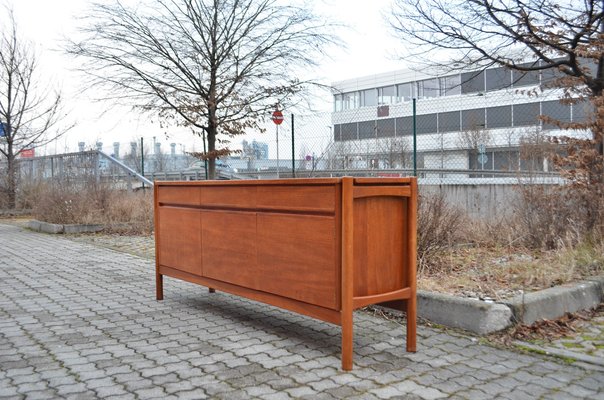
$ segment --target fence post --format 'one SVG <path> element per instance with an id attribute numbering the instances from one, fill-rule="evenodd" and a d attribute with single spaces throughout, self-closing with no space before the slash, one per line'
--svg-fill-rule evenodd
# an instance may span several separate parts
<path id="1" fill-rule="evenodd" d="M 295 138 L 294 140 L 295 134 L 294 114 L 292 112 L 291 117 L 291 126 L 292 146 L 292 177 L 295 178 Z"/>
<path id="2" fill-rule="evenodd" d="M 417 133 L 416 126 L 417 128 L 416 119 L 416 98 L 413 98 L 412 102 L 413 110 L 413 165 L 413 173 L 416 178 L 417 176 Z"/>
<path id="3" fill-rule="evenodd" d="M 100 154 L 97 152 L 96 152 L 93 157 L 94 167 L 93 167 L 96 184 L 100 182 L 100 164 L 99 166 L 100 160 Z"/>

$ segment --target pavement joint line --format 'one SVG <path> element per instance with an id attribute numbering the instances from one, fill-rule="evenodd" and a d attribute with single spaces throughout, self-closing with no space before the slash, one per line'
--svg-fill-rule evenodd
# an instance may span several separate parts
<path id="1" fill-rule="evenodd" d="M 583 362 L 597 367 L 598 370 L 604 371 L 604 358 L 596 357 L 579 353 L 551 347 L 541 346 L 522 341 L 514 341 L 513 344 L 520 348 L 526 348 L 536 352 L 557 357 L 563 359 L 570 359 Z"/>

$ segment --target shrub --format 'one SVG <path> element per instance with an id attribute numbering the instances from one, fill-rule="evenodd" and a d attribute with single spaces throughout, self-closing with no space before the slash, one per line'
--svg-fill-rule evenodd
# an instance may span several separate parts
<path id="1" fill-rule="evenodd" d="M 563 245 L 574 245 L 595 236 L 601 235 L 603 231 L 604 209 L 604 199 L 595 192 L 588 190 L 578 190 L 575 186 L 565 185 L 546 186 L 542 185 L 523 184 L 519 186 L 520 194 L 519 200 L 515 206 L 516 213 L 521 222 L 518 227 L 523 238 L 522 243 L 531 248 L 557 249 Z"/>
<path id="2" fill-rule="evenodd" d="M 439 191 L 438 193 L 430 192 L 423 194 L 419 197 L 417 232 L 419 268 L 420 270 L 437 268 L 435 260 L 431 260 L 432 257 L 443 250 L 448 248 L 461 236 L 461 232 L 464 221 L 465 213 L 461 210 L 448 204 L 443 193 Z"/>
<path id="3" fill-rule="evenodd" d="M 110 230 L 122 232 L 150 233 L 153 229 L 153 205 L 151 192 L 129 192 L 113 188 L 106 184 L 90 181 L 83 182 L 55 181 L 38 184 L 35 188 L 29 188 L 28 202 L 32 203 L 32 211 L 34 218 L 52 223 L 63 224 L 103 224 Z"/>

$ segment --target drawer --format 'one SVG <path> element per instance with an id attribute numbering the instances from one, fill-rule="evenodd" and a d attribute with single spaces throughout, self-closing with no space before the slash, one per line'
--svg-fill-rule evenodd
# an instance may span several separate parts
<path id="1" fill-rule="evenodd" d="M 180 186 L 158 186 L 157 197 L 157 201 L 162 204 L 179 205 L 200 205 L 200 187 Z"/>
<path id="2" fill-rule="evenodd" d="M 336 185 L 319 185 L 309 186 L 297 185 L 266 185 L 262 186 L 258 186 L 257 199 L 257 208 L 264 209 L 319 212 L 335 212 L 336 200 Z"/>
<path id="3" fill-rule="evenodd" d="M 238 185 L 203 185 L 200 187 L 201 199 L 201 204 L 205 206 L 241 208 L 255 208 L 256 204 L 256 196 L 257 186 Z"/>

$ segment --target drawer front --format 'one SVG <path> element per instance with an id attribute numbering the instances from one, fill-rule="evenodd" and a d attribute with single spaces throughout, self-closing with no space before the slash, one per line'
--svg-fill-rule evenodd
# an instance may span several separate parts
<path id="1" fill-rule="evenodd" d="M 256 194 L 257 188 L 253 186 L 226 185 L 222 186 L 204 185 L 200 187 L 201 192 L 201 203 L 203 206 L 233 208 L 248 208 L 253 209 L 256 205 Z"/>
<path id="2" fill-rule="evenodd" d="M 318 186 L 286 185 L 258 186 L 258 208 L 267 209 L 301 211 L 320 212 L 334 212 L 336 204 L 336 189 L 335 185 Z"/>
<path id="3" fill-rule="evenodd" d="M 158 249 L 159 265 L 170 267 L 179 270 L 201 276 L 202 272 L 201 241 L 201 214 L 198 210 L 185 209 L 173 207 L 160 207 L 158 211 L 158 216 L 159 222 L 158 227 L 159 243 L 157 243 Z"/>
<path id="4" fill-rule="evenodd" d="M 200 187 L 180 186 L 158 186 L 157 201 L 162 204 L 183 205 L 200 205 Z"/>

